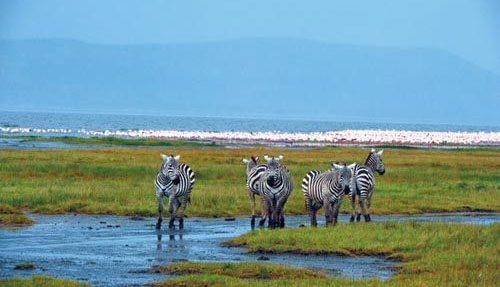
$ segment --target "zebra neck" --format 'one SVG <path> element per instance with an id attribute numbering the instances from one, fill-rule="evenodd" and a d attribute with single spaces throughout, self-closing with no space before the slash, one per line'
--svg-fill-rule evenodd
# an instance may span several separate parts
<path id="1" fill-rule="evenodd" d="M 365 162 L 365 166 L 369 168 L 373 171 L 375 170 L 376 166 L 376 161 L 374 157 L 370 154 Z"/>

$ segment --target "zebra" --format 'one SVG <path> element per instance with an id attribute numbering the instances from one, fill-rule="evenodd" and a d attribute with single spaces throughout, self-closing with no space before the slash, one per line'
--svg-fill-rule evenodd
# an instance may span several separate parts
<path id="1" fill-rule="evenodd" d="M 288 169 L 284 166 L 280 165 L 280 161 L 284 158 L 281 154 L 278 158 L 265 156 L 264 157 L 267 162 L 265 170 L 259 181 L 259 187 L 261 196 L 267 201 L 268 209 L 268 213 L 270 217 L 268 224 L 270 228 L 279 227 L 283 228 L 285 225 L 285 220 L 283 210 L 287 200 L 293 190 L 293 183 Z"/>
<path id="2" fill-rule="evenodd" d="M 346 192 L 349 196 L 351 204 L 351 213 L 350 222 L 356 221 L 360 221 L 361 213 L 356 213 L 356 196 L 359 196 L 358 203 L 365 220 L 365 223 L 371 221 L 370 213 L 369 211 L 371 204 L 371 199 L 374 191 L 375 181 L 374 173 L 375 171 L 381 175 L 385 174 L 385 168 L 381 157 L 383 153 L 383 149 L 377 152 L 372 148 L 366 160 L 364 165 L 359 165 L 355 163 L 349 166 L 353 174 L 353 181 L 354 183 Z"/>
<path id="3" fill-rule="evenodd" d="M 302 189 L 304 196 L 306 210 L 310 215 L 311 226 L 317 227 L 316 212 L 325 204 L 325 216 L 326 226 L 337 224 L 338 218 L 338 214 L 342 201 L 344 195 L 345 187 L 352 185 L 352 173 L 345 163 L 339 165 L 332 161 L 332 170 L 326 171 L 313 170 L 306 174 L 306 175 L 302 182 Z"/>
<path id="4" fill-rule="evenodd" d="M 265 165 L 258 165 L 259 157 L 255 157 L 251 156 L 251 158 L 242 160 L 246 167 L 246 184 L 251 202 L 252 214 L 251 221 L 252 229 L 255 225 L 255 196 L 261 196 L 258 186 L 261 177 L 267 168 Z M 267 201 L 261 198 L 261 219 L 259 222 L 259 226 L 263 226 L 265 223 L 265 221 L 268 217 L 268 212 Z"/>
<path id="5" fill-rule="evenodd" d="M 178 162 L 181 156 L 165 155 L 162 154 L 161 157 L 163 161 L 160 170 L 157 175 L 155 183 L 159 217 L 156 225 L 156 229 L 160 229 L 162 221 L 163 205 L 163 196 L 167 196 L 169 199 L 169 216 L 170 214 L 169 228 L 171 229 L 175 228 L 174 223 L 179 207 L 182 211 L 179 220 L 179 229 L 183 229 L 184 213 L 187 203 L 190 202 L 190 194 L 193 188 L 195 181 L 195 176 L 193 171 L 188 165 Z"/>

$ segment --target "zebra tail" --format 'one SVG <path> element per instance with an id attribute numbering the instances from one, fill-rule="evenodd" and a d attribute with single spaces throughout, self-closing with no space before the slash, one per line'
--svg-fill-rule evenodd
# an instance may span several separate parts
<path id="1" fill-rule="evenodd" d="M 308 172 L 302 182 L 302 189 L 304 196 L 304 206 L 307 212 L 311 210 L 311 199 L 309 193 L 309 186 L 311 182 L 314 178 L 319 172 L 314 170 L 309 172 Z"/>

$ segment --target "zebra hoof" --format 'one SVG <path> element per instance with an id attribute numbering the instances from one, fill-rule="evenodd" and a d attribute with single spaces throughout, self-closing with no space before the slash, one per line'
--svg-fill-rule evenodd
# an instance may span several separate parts
<path id="1" fill-rule="evenodd" d="M 251 221 L 251 226 L 254 227 L 255 225 L 255 216 L 252 216 Z"/>
<path id="2" fill-rule="evenodd" d="M 161 222 L 157 222 L 156 224 L 156 228 L 157 230 L 161 229 Z"/>
<path id="3" fill-rule="evenodd" d="M 369 214 L 364 216 L 365 220 L 365 222 L 370 222 L 371 220 L 371 218 Z"/>
<path id="4" fill-rule="evenodd" d="M 169 223 L 169 229 L 175 229 L 174 221 L 172 219 Z"/>
<path id="5" fill-rule="evenodd" d="M 259 226 L 261 227 L 265 225 L 265 220 L 267 219 L 262 219 L 260 220 L 259 221 Z"/>
<path id="6" fill-rule="evenodd" d="M 183 218 L 179 219 L 179 229 L 183 229 L 184 225 L 183 227 L 183 219 L 181 219 Z"/>
<path id="7" fill-rule="evenodd" d="M 358 222 L 361 221 L 361 214 L 358 214 L 356 218 L 357 223 Z"/>
<path id="8" fill-rule="evenodd" d="M 350 222 L 354 222 L 355 221 L 355 217 L 352 215 L 351 214 L 350 221 Z"/>

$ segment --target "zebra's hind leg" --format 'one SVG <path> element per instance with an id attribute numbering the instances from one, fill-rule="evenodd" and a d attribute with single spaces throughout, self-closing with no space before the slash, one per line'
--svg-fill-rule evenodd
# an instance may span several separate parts
<path id="1" fill-rule="evenodd" d="M 357 212 L 356 216 L 356 220 L 358 223 L 361 219 L 361 213 L 365 214 L 364 213 L 363 204 L 363 200 L 361 196 L 359 196 L 358 201 L 359 208 L 359 212 Z"/>
<path id="2" fill-rule="evenodd" d="M 186 207 L 188 198 L 186 196 L 183 201 L 182 201 L 180 205 L 181 213 L 180 217 L 179 218 L 179 229 L 183 229 L 184 225 L 183 224 L 184 220 L 185 212 Z"/>
<path id="3" fill-rule="evenodd" d="M 366 222 L 370 222 L 371 220 L 370 216 L 368 212 L 368 198 L 366 197 L 362 197 L 364 198 L 360 198 L 361 208 L 362 206 L 362 211 L 365 221 Z"/>
<path id="4" fill-rule="evenodd" d="M 251 191 L 249 189 L 249 194 L 251 205 L 252 212 L 251 219 L 251 228 L 253 229 L 255 226 L 255 205 L 256 207 L 255 200 L 255 194 Z"/>
<path id="5" fill-rule="evenodd" d="M 156 229 L 160 229 L 161 227 L 163 211 L 163 195 L 160 193 L 162 192 L 157 192 L 158 210 L 159 216 L 156 225 Z"/>
<path id="6" fill-rule="evenodd" d="M 351 206 L 351 213 L 350 222 L 354 222 L 355 221 L 356 213 L 356 198 L 355 191 L 351 191 L 351 193 L 349 194 Z"/>
<path id="7" fill-rule="evenodd" d="M 311 226 L 313 227 L 317 227 L 317 220 L 316 215 L 317 211 L 321 208 L 321 205 L 317 205 L 316 203 L 310 205 L 310 214 Z"/>

